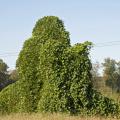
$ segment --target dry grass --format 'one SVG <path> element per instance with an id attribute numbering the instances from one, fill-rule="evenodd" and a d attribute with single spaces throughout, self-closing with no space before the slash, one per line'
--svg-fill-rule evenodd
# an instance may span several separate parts
<path id="1" fill-rule="evenodd" d="M 119 103 L 120 103 L 120 93 L 118 93 L 113 90 L 111 90 L 113 89 L 107 86 L 106 85 L 105 80 L 103 80 L 101 79 L 98 84 L 100 85 L 96 87 L 96 90 L 102 93 L 102 95 L 103 95 L 109 98 L 114 100 Z"/>
<path id="2" fill-rule="evenodd" d="M 118 120 L 116 119 L 109 118 L 95 117 L 87 117 L 73 116 L 58 114 L 30 114 L 32 115 L 28 114 L 11 114 L 13 115 L 0 116 L 0 120 Z"/>

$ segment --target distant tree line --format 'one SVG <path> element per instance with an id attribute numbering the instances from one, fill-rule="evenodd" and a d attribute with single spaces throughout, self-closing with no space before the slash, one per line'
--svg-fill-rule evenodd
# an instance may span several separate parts
<path id="1" fill-rule="evenodd" d="M 120 61 L 117 62 L 116 60 L 109 58 L 105 58 L 103 63 L 101 63 L 101 64 L 97 62 L 93 64 L 92 70 L 92 74 L 93 82 L 94 86 L 96 89 L 100 87 L 100 81 L 104 81 L 106 86 L 107 86 L 113 90 L 114 91 L 118 93 L 120 92 Z M 104 70 L 103 71 L 103 73 L 101 73 L 101 76 L 99 72 L 100 69 Z"/>

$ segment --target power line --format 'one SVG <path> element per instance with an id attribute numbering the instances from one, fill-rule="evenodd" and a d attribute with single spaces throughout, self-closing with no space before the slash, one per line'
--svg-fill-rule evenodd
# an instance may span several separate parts
<path id="1" fill-rule="evenodd" d="M 4 53 L 0 53 L 0 57 L 9 57 L 18 56 L 19 52 L 8 52 Z"/>
<path id="2" fill-rule="evenodd" d="M 14 57 L 19 55 L 5 55 L 1 56 L 0 54 L 0 58 L 3 57 Z"/>
<path id="3" fill-rule="evenodd" d="M 7 52 L 5 53 L 0 53 L 0 57 L 2 55 L 9 55 L 18 54 L 20 52 Z"/>
<path id="4" fill-rule="evenodd" d="M 120 45 L 120 41 L 109 41 L 111 42 L 106 42 L 98 43 L 94 44 L 94 47 L 102 47 L 115 46 Z M 3 53 L 0 53 L 0 57 L 9 57 L 18 56 L 19 52 L 7 52 Z"/>
<path id="5" fill-rule="evenodd" d="M 113 43 L 120 43 L 120 41 L 110 41 L 106 42 L 96 43 L 97 44 L 102 44 Z"/>
<path id="6" fill-rule="evenodd" d="M 106 42 L 98 43 L 94 44 L 94 47 L 102 47 L 111 46 L 120 45 L 120 41 L 108 41 L 110 42 Z"/>
<path id="7" fill-rule="evenodd" d="M 118 44 L 105 44 L 101 45 L 103 44 L 99 45 L 94 45 L 94 47 L 105 47 L 112 46 L 116 46 L 120 45 L 120 43 Z"/>

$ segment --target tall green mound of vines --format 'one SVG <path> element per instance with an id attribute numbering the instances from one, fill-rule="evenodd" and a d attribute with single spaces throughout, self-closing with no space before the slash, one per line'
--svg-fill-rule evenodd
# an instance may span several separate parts
<path id="1" fill-rule="evenodd" d="M 89 53 L 92 43 L 88 42 L 80 43 L 73 46 L 70 45 L 70 41 L 69 34 L 65 29 L 63 22 L 57 17 L 53 16 L 47 16 L 37 21 L 37 23 L 33 29 L 32 36 L 27 40 L 26 40 L 17 60 L 16 67 L 19 74 L 19 81 L 11 85 L 4 89 L 0 93 L 0 112 L 6 113 L 17 112 L 63 112 L 73 114 L 86 114 L 95 115 L 97 114 L 106 116 L 110 115 L 114 116 L 119 113 L 119 106 L 114 101 L 103 96 L 99 93 L 93 89 L 91 71 L 90 73 L 92 67 L 91 62 L 89 58 Z M 17 91 L 14 94 L 13 91 Z"/>
<path id="2" fill-rule="evenodd" d="M 68 32 L 65 31 L 62 21 L 60 20 L 56 17 L 50 16 L 52 17 L 45 17 L 38 21 L 35 26 L 32 33 L 32 37 L 28 40 L 25 43 L 23 49 L 20 54 L 17 62 L 17 66 L 20 78 L 23 85 L 23 93 L 22 93 L 24 100 L 23 104 L 23 108 L 25 111 L 32 112 L 37 110 L 37 105 L 41 95 L 40 92 L 43 85 L 45 80 L 47 80 L 44 72 L 43 72 L 45 68 L 42 66 L 41 61 L 44 61 L 44 59 L 49 59 L 42 56 L 45 53 L 41 53 L 46 43 L 50 42 L 50 39 L 54 41 L 59 42 L 59 41 L 67 46 L 69 45 L 69 43 Z M 54 43 L 53 44 L 54 46 Z M 52 47 L 52 44 L 51 45 Z"/>

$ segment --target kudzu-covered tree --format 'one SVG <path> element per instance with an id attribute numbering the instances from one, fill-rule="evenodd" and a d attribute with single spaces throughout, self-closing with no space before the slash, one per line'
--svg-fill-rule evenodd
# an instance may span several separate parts
<path id="1" fill-rule="evenodd" d="M 68 32 L 65 31 L 62 21 L 60 20 L 56 17 L 50 16 L 52 17 L 45 17 L 38 21 L 35 26 L 32 33 L 32 37 L 25 42 L 23 49 L 20 54 L 17 62 L 17 66 L 19 74 L 19 76 L 23 85 L 23 93 L 22 93 L 24 100 L 23 105 L 23 109 L 26 111 L 35 111 L 37 107 L 38 102 L 40 98 L 40 91 L 45 81 L 47 81 L 46 75 L 47 69 L 46 71 L 44 70 L 46 65 L 48 65 L 47 68 L 50 68 L 48 64 L 46 62 L 45 64 L 45 60 L 49 59 L 49 56 L 44 56 L 44 50 L 47 54 L 47 48 L 45 48 L 46 44 L 51 44 L 51 48 L 53 51 L 54 53 L 54 44 L 59 44 L 59 42 L 61 43 L 61 47 L 66 47 L 70 45 L 69 42 L 69 36 Z M 44 63 L 44 67 L 43 65 L 42 60 Z M 52 55 L 52 50 L 51 53 Z M 48 61 L 49 63 L 49 60 Z"/>
<path id="2" fill-rule="evenodd" d="M 48 16 L 38 20 L 35 26 L 32 33 L 32 37 L 25 41 L 24 45 L 19 55 L 16 66 L 19 76 L 19 80 L 14 84 L 10 86 L 3 90 L 0 94 L 0 112 L 3 108 L 5 112 L 64 112 L 74 114 L 91 114 L 110 115 L 114 115 L 118 114 L 119 110 L 118 105 L 111 100 L 103 96 L 99 93 L 93 89 L 91 74 L 91 70 L 92 66 L 89 57 L 89 51 L 91 47 L 92 43 L 90 42 L 86 42 L 72 46 L 71 47 L 70 42 L 69 33 L 65 30 L 63 22 L 57 17 L 53 16 Z M 12 94 L 12 90 L 17 91 L 13 93 Z M 6 94 L 9 97 L 5 97 Z M 11 106 L 14 104 L 14 107 Z"/>

